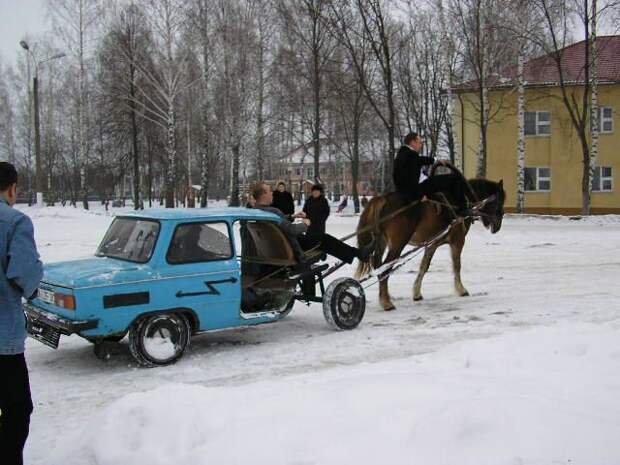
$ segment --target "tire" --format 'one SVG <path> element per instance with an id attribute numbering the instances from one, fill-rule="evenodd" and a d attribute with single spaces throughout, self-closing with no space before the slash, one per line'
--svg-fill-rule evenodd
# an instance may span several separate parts
<path id="1" fill-rule="evenodd" d="M 296 301 L 297 300 L 293 297 L 292 297 L 284 309 L 279 312 L 281 320 L 290 314 L 293 308 Z"/>
<path id="2" fill-rule="evenodd" d="M 129 336 L 129 346 L 131 354 L 140 365 L 147 367 L 163 366 L 171 364 L 181 358 L 189 344 L 191 336 L 191 327 L 186 317 L 179 313 L 162 313 L 143 317 L 132 326 Z"/>
<path id="3" fill-rule="evenodd" d="M 366 303 L 364 290 L 357 280 L 351 278 L 339 278 L 330 283 L 323 297 L 323 310 L 324 316 L 329 325 L 338 330 L 350 330 L 356 328 L 361 322 L 364 316 Z"/>

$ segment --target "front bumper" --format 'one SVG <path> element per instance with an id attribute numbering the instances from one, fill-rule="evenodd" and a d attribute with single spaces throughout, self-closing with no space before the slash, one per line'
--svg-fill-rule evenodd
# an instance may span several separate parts
<path id="1" fill-rule="evenodd" d="M 61 334 L 68 335 L 76 333 L 78 334 L 83 331 L 97 328 L 98 324 L 98 320 L 73 320 L 67 319 L 27 303 L 23 305 L 23 309 L 26 314 L 28 322 L 28 332 L 30 336 L 51 347 L 57 348 Z"/>

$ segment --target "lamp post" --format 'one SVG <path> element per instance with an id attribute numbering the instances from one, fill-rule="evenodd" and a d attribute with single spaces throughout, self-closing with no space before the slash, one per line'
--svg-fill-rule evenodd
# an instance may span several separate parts
<path id="1" fill-rule="evenodd" d="M 34 62 L 33 93 L 34 117 L 35 149 L 35 176 L 36 198 L 36 204 L 39 208 L 43 206 L 43 193 L 45 189 L 45 182 L 42 171 L 42 167 L 40 143 L 40 124 L 39 109 L 38 86 L 38 70 L 39 66 L 46 62 L 64 57 L 65 53 L 59 53 L 47 58 L 43 60 L 37 61 L 34 53 L 23 39 L 19 45 L 27 52 L 28 56 Z"/>

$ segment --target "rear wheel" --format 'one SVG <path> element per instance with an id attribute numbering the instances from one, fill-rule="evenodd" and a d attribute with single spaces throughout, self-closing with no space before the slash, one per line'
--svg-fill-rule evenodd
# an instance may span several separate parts
<path id="1" fill-rule="evenodd" d="M 356 328 L 362 320 L 365 312 L 365 294 L 363 289 L 359 282 L 351 278 L 339 278 L 332 282 L 328 287 L 323 298 L 323 311 L 326 321 L 334 328 L 340 330 L 348 330 Z"/>
<path id="2" fill-rule="evenodd" d="M 296 301 L 295 297 L 291 297 L 285 308 L 278 313 L 282 316 L 280 317 L 283 318 L 290 314 L 293 308 Z"/>
<path id="3" fill-rule="evenodd" d="M 136 322 L 130 331 L 129 340 L 129 346 L 132 355 L 139 364 L 149 367 L 168 365 L 177 361 L 183 354 L 189 343 L 191 335 L 191 328 L 187 319 L 179 313 L 164 313 L 144 317 Z"/>

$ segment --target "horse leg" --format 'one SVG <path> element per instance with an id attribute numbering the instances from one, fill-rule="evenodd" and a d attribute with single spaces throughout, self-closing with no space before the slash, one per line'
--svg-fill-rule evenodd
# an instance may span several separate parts
<path id="1" fill-rule="evenodd" d="M 468 296 L 469 293 L 462 283 L 460 274 L 461 268 L 461 253 L 464 245 L 465 237 L 463 233 L 462 237 L 460 234 L 453 238 L 450 242 L 451 254 L 453 266 L 454 279 L 455 287 L 456 291 L 459 296 Z"/>
<path id="2" fill-rule="evenodd" d="M 389 274 L 380 281 L 379 292 L 380 303 L 384 311 L 388 311 L 395 310 L 395 305 L 391 302 L 391 298 L 389 294 L 388 285 Z M 386 258 L 384 262 L 385 263 L 391 262 L 399 257 L 401 253 L 407 242 L 406 241 L 402 244 L 400 244 L 396 247 L 390 247 Z"/>
<path id="3" fill-rule="evenodd" d="M 413 301 L 419 301 L 423 299 L 421 291 L 421 287 L 423 279 L 425 274 L 428 270 L 432 259 L 437 248 L 438 247 L 426 248 L 414 285 L 413 296 Z"/>

